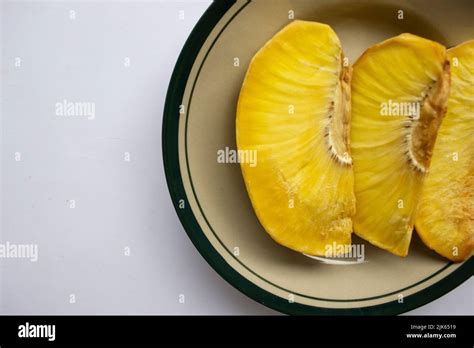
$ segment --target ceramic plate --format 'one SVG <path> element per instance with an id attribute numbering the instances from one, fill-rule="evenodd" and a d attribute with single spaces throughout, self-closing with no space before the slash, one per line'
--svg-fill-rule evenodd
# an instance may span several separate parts
<path id="1" fill-rule="evenodd" d="M 365 262 L 356 264 L 327 264 L 282 247 L 273 241 L 259 223 L 249 200 L 238 163 L 219 163 L 217 159 L 218 150 L 236 149 L 235 132 L 236 105 L 242 82 L 251 58 L 264 43 L 294 18 L 322 22 L 331 25 L 340 37 L 345 53 L 352 62 L 370 45 L 404 32 L 408 32 L 437 41 L 449 47 L 474 38 L 472 0 L 446 1 L 442 0 L 330 1 L 243 0 L 214 2 L 199 21 L 185 45 L 174 70 L 168 92 L 165 109 L 163 131 L 164 164 L 170 193 L 180 219 L 188 235 L 201 254 L 218 273 L 236 288 L 255 300 L 281 312 L 293 314 L 398 314 L 428 303 L 453 289 L 472 275 L 473 258 L 463 263 L 454 264 L 438 256 L 423 245 L 414 233 L 409 255 L 404 259 L 374 247 L 354 236 L 354 242 L 365 246 Z"/>

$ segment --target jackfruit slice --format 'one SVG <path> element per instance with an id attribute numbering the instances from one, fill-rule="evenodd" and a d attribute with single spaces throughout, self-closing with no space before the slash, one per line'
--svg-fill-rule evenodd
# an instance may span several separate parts
<path id="1" fill-rule="evenodd" d="M 466 259 L 472 254 L 474 247 L 474 39 L 449 50 L 448 57 L 451 63 L 451 88 L 448 104 L 447 113 L 440 128 L 438 138 L 435 145 L 431 166 L 426 180 L 418 214 L 415 223 L 417 232 L 426 245 L 443 256 L 453 261 L 461 261 Z"/>
<path id="2" fill-rule="evenodd" d="M 330 245 L 346 245 L 351 243 L 352 223 L 351 219 L 355 206 L 349 142 L 350 112 L 350 68 L 345 66 L 340 41 L 332 29 L 324 24 L 302 21 L 294 21 L 274 36 L 252 59 L 242 87 L 237 107 L 236 134 L 239 153 L 244 156 L 248 151 L 256 151 L 257 165 L 240 162 L 248 194 L 260 223 L 275 241 L 289 248 L 311 255 L 327 256 Z"/>
<path id="3" fill-rule="evenodd" d="M 438 43 L 409 34 L 402 34 L 371 47 L 354 64 L 352 83 L 352 118 L 351 139 L 355 183 L 356 213 L 353 219 L 355 233 L 375 245 L 399 256 L 407 255 L 425 175 L 429 167 L 432 151 L 439 126 L 445 113 L 450 81 L 449 63 L 445 48 Z"/>

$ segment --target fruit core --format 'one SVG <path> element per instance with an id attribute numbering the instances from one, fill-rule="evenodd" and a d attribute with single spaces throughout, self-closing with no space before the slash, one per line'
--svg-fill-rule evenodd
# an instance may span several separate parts
<path id="1" fill-rule="evenodd" d="M 352 68 L 344 65 L 345 58 L 341 56 L 341 68 L 335 89 L 335 97 L 329 107 L 328 123 L 325 129 L 325 136 L 328 148 L 333 159 L 342 165 L 347 166 L 353 165 L 350 150 L 350 133 L 351 111 L 350 87 L 352 72 Z"/>
<path id="2" fill-rule="evenodd" d="M 440 77 L 429 86 L 420 101 L 420 113 L 419 117 L 409 117 L 407 126 L 408 132 L 407 137 L 408 149 L 407 153 L 409 161 L 416 170 L 422 173 L 426 173 L 429 167 L 437 134 L 443 118 L 446 112 L 446 107 L 450 88 L 450 67 L 449 62 L 447 59 L 444 64 Z"/>

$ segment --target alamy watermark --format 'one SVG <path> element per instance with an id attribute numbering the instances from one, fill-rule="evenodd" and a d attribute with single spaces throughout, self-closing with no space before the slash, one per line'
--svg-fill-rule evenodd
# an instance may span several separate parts
<path id="1" fill-rule="evenodd" d="M 380 108 L 380 116 L 405 116 L 410 117 L 414 119 L 419 119 L 421 112 L 421 107 L 419 102 L 399 102 L 391 100 L 387 100 L 389 101 L 381 103 Z"/>
<path id="2" fill-rule="evenodd" d="M 56 334 L 55 325 L 53 324 L 43 324 L 45 325 L 37 324 L 31 324 L 28 322 L 18 326 L 18 338 L 44 338 L 50 341 L 55 341 Z"/>
<path id="3" fill-rule="evenodd" d="M 337 244 L 335 241 L 331 244 L 327 244 L 325 247 L 325 257 L 335 259 L 345 259 L 359 263 L 364 262 L 365 258 L 365 245 L 361 244 Z"/>
<path id="4" fill-rule="evenodd" d="M 17 244 L 8 242 L 0 243 L 0 258 L 21 258 L 28 259 L 32 262 L 36 262 L 38 259 L 38 244 Z"/>
<path id="5" fill-rule="evenodd" d="M 65 98 L 64 100 L 55 104 L 55 112 L 56 116 L 71 117 L 83 117 L 89 120 L 94 120 L 96 115 L 95 110 L 95 102 L 85 102 L 87 101 L 77 102 L 69 101 Z"/>
<path id="6" fill-rule="evenodd" d="M 217 163 L 243 163 L 247 164 L 251 167 L 255 167 L 257 164 L 257 150 L 245 149 L 247 150 L 240 150 L 230 149 L 229 147 L 225 147 L 225 149 L 221 149 L 217 151 Z"/>

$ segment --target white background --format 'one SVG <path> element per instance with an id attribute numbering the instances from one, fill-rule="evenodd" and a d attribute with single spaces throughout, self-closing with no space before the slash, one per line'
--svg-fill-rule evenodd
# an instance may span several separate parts
<path id="1" fill-rule="evenodd" d="M 208 5 L 210 1 L 126 1 L 118 2 L 96 1 L 69 2 L 63 1 L 3 1 L 1 9 L 1 112 L 1 242 L 39 244 L 39 259 L 36 263 L 24 259 L 0 258 L 0 314 L 66 314 L 82 313 L 119 314 L 269 314 L 276 313 L 241 294 L 217 275 L 197 252 L 181 227 L 168 194 L 162 163 L 161 135 L 162 113 L 169 79 L 179 53 L 191 30 Z M 474 314 L 472 278 L 449 294 L 410 313 L 415 314 Z M 56 116 L 55 104 L 64 100 L 95 103 L 95 119 L 78 116 Z M 130 162 L 123 160 L 126 152 L 130 153 Z M 21 161 L 15 160 L 15 153 L 21 153 Z M 70 209 L 71 200 L 75 200 L 76 208 Z M 180 11 L 184 11 L 184 19 L 179 19 Z M 184 304 L 178 300 L 184 294 Z M 125 65 L 128 56 L 131 66 Z M 131 255 L 124 255 L 127 247 Z M 72 293 L 76 302 L 70 302 Z"/>

